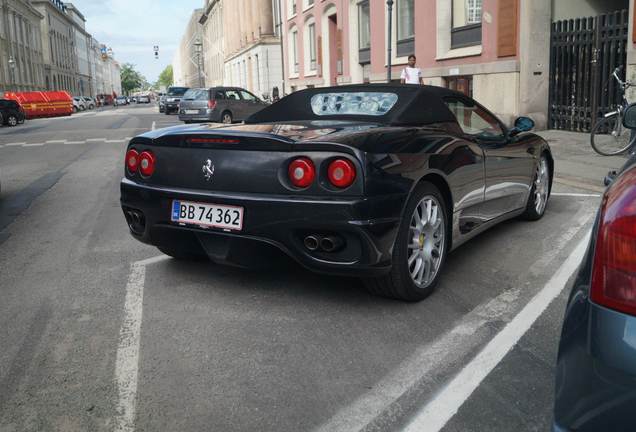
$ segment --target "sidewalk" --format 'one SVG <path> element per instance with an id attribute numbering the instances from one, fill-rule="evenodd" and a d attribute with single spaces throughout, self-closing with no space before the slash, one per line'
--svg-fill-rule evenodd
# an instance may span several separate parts
<path id="1" fill-rule="evenodd" d="M 609 170 L 619 170 L 627 160 L 626 156 L 608 157 L 601 156 L 594 152 L 590 144 L 590 135 L 585 133 L 578 133 L 554 130 L 540 131 L 536 133 L 546 139 L 551 147 L 555 161 L 555 183 L 558 183 L 582 189 L 602 193 L 605 189 L 603 181 Z"/>

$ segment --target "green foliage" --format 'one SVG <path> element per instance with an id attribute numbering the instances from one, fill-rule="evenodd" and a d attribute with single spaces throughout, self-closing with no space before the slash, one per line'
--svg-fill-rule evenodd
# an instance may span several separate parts
<path id="1" fill-rule="evenodd" d="M 122 90 L 125 94 L 129 94 L 134 90 L 140 89 L 144 87 L 147 83 L 146 79 L 139 72 L 135 70 L 135 65 L 128 63 L 122 65 L 121 72 L 121 78 Z"/>
<path id="2" fill-rule="evenodd" d="M 161 73 L 157 82 L 157 85 L 162 86 L 168 87 L 172 86 L 173 82 L 173 69 L 172 65 L 168 65 Z"/>

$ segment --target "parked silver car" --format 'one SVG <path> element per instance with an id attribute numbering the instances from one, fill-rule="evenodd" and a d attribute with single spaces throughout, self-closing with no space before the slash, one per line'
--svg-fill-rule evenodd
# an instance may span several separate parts
<path id="1" fill-rule="evenodd" d="M 235 121 L 242 121 L 251 115 L 267 106 L 266 103 L 245 89 L 232 87 L 215 87 L 213 88 L 197 88 L 188 90 L 185 94 L 179 105 L 179 119 L 185 123 L 202 122 L 214 122 L 231 123 Z"/>

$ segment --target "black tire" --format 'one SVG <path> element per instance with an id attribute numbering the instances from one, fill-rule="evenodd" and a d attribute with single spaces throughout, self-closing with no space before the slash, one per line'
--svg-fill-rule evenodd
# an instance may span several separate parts
<path id="1" fill-rule="evenodd" d="M 549 199 L 551 190 L 551 175 L 550 164 L 545 153 L 543 153 L 535 169 L 535 173 L 533 179 L 533 185 L 529 195 L 525 211 L 521 217 L 524 219 L 532 221 L 536 221 L 542 218 L 545 213 Z M 543 170 L 545 170 L 545 176 L 540 182 L 539 179 L 542 175 Z M 540 207 L 538 203 L 540 195 L 542 204 Z M 541 189 L 539 194 L 537 193 L 538 189 Z"/>
<path id="2" fill-rule="evenodd" d="M 170 115 L 170 111 L 167 109 L 164 110 L 165 115 Z"/>
<path id="3" fill-rule="evenodd" d="M 171 257 L 177 260 L 184 261 L 204 261 L 209 259 L 203 252 L 199 253 L 188 251 L 173 247 L 160 246 L 158 248 L 162 253 Z"/>
<path id="4" fill-rule="evenodd" d="M 9 127 L 14 127 L 18 124 L 18 120 L 17 116 L 13 114 L 9 114 L 7 117 L 6 122 Z"/>
<path id="5" fill-rule="evenodd" d="M 429 296 L 435 289 L 443 270 L 451 238 L 450 233 L 451 225 L 449 219 L 446 200 L 437 187 L 430 182 L 423 182 L 416 187 L 409 200 L 397 234 L 392 256 L 392 268 L 389 274 L 381 277 L 365 279 L 364 283 L 368 291 L 375 295 L 410 302 L 418 302 Z M 417 286 L 411 275 L 408 260 L 411 226 L 412 218 L 417 207 L 423 199 L 428 199 L 433 196 L 439 204 L 438 209 L 442 211 L 442 239 L 441 254 L 438 258 L 440 261 L 433 279 L 424 287 Z"/>
<path id="6" fill-rule="evenodd" d="M 78 111 L 77 107 L 75 106 L 73 106 L 73 113 L 77 113 Z"/>
<path id="7" fill-rule="evenodd" d="M 627 151 L 630 146 L 631 131 L 625 128 L 619 121 L 618 114 L 613 116 L 601 118 L 595 125 L 591 133 L 590 139 L 592 148 L 600 155 L 605 156 L 612 156 L 621 154 Z"/>
<path id="8" fill-rule="evenodd" d="M 229 111 L 224 111 L 221 116 L 221 122 L 225 124 L 232 124 L 233 120 L 233 117 L 231 112 Z"/>

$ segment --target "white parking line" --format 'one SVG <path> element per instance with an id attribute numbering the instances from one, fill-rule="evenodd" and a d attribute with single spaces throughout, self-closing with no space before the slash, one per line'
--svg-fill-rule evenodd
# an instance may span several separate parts
<path id="1" fill-rule="evenodd" d="M 104 138 L 90 138 L 85 140 L 87 141 L 85 142 L 104 142 L 108 139 Z"/>
<path id="2" fill-rule="evenodd" d="M 28 143 L 30 144 L 25 144 L 21 147 L 36 147 L 43 146 L 46 144 L 44 143 Z"/>
<path id="3" fill-rule="evenodd" d="M 156 127 L 156 121 L 153 121 L 151 129 L 152 130 L 154 131 Z"/>
<path id="4" fill-rule="evenodd" d="M 10 143 L 4 144 L 5 147 L 20 146 L 22 146 L 27 143 L 25 142 L 22 142 L 18 143 Z"/>
<path id="5" fill-rule="evenodd" d="M 599 194 L 595 194 L 575 193 L 551 193 L 551 196 L 571 197 L 601 197 L 601 195 Z"/>
<path id="6" fill-rule="evenodd" d="M 363 430 L 378 417 L 391 410 L 392 404 L 413 392 L 417 392 L 418 384 L 426 382 L 427 375 L 455 360 L 458 356 L 467 355 L 476 348 L 479 340 L 476 336 L 493 321 L 511 320 L 510 316 L 518 307 L 518 301 L 524 287 L 516 287 L 506 291 L 478 306 L 458 320 L 451 329 L 432 342 L 422 346 L 378 382 L 372 390 L 362 394 L 348 406 L 344 407 L 325 423 L 314 429 L 314 432 L 341 432 L 357 430 Z M 557 238 L 551 240 L 550 249 L 544 252 L 541 257 L 529 266 L 531 274 L 544 272 L 547 265 L 554 261 L 568 244 L 584 229 L 588 227 L 595 210 L 592 206 L 584 206 L 571 217 L 569 227 L 561 232 Z M 422 429 L 426 431 L 432 430 L 427 427 Z"/>
<path id="7" fill-rule="evenodd" d="M 116 408 L 115 432 L 133 432 L 135 428 L 136 404 L 139 358 L 140 336 L 143 308 L 143 294 L 146 270 L 146 266 L 169 259 L 164 255 L 132 263 L 126 290 L 123 322 L 120 331 L 119 343 L 117 351 L 115 377 L 118 393 L 118 402 Z"/>
<path id="8" fill-rule="evenodd" d="M 47 140 L 46 143 L 49 144 L 64 143 L 67 141 L 65 140 Z"/>
<path id="9" fill-rule="evenodd" d="M 121 143 L 125 142 L 125 139 L 116 139 L 108 140 L 108 139 L 103 142 L 108 143 Z"/>
<path id="10" fill-rule="evenodd" d="M 419 432 L 423 431 L 436 432 L 442 429 L 481 383 L 517 343 L 546 309 L 553 300 L 559 295 L 566 285 L 568 280 L 578 268 L 588 246 L 589 238 L 589 233 L 576 247 L 565 262 L 543 288 L 502 331 L 497 334 L 475 358 L 458 373 L 455 377 L 409 424 L 405 430 L 407 432 Z"/>
<path id="11" fill-rule="evenodd" d="M 68 145 L 75 145 L 84 144 L 87 142 L 85 141 L 67 141 L 63 144 Z"/>

